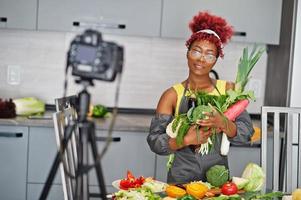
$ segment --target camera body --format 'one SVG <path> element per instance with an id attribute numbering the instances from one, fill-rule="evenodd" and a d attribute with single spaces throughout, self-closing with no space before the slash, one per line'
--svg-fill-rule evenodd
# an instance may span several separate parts
<path id="1" fill-rule="evenodd" d="M 114 81 L 117 74 L 122 72 L 123 62 L 123 48 L 115 43 L 103 41 L 101 33 L 97 31 L 89 29 L 82 34 L 81 35 L 77 35 L 71 43 L 70 48 L 68 52 L 67 63 L 68 66 L 72 66 L 72 75 L 81 77 L 82 79 L 91 80 L 96 79 L 106 81 Z"/>

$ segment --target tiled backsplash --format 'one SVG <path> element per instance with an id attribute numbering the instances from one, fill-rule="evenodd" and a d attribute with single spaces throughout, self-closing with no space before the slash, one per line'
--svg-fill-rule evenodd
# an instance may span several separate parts
<path id="1" fill-rule="evenodd" d="M 75 33 L 51 32 L 21 31 L 17 30 L 0 30 L 0 97 L 5 98 L 15 98 L 29 96 L 35 96 L 50 104 L 54 104 L 54 98 L 61 97 L 63 93 L 63 85 L 66 53 L 70 43 Z M 186 49 L 184 40 L 175 39 L 103 35 L 105 41 L 113 41 L 125 47 L 125 58 L 120 91 L 119 106 L 129 108 L 155 108 L 162 92 L 176 83 L 183 81 L 187 76 Z M 234 81 L 235 77 L 238 60 L 242 53 L 242 49 L 251 44 L 239 43 L 230 43 L 225 48 L 225 57 L 217 62 L 215 69 L 218 73 L 221 79 L 230 80 Z M 252 87 L 257 87 L 256 92 L 258 96 L 257 101 L 252 103 L 247 110 L 252 113 L 260 113 L 260 107 L 263 103 L 263 98 L 265 85 L 267 60 L 267 56 L 265 53 L 253 71 L 251 83 Z M 116 84 L 116 82 L 112 83 L 95 80 L 95 87 L 90 87 L 89 90 L 92 95 L 92 104 L 100 103 L 109 106 L 113 106 Z M 20 66 L 21 81 L 19 85 L 9 85 L 7 78 L 7 70 L 9 65 L 16 65 Z M 74 83 L 74 78 L 69 72 L 68 90 L 68 94 L 76 94 L 81 90 L 81 86 Z"/>

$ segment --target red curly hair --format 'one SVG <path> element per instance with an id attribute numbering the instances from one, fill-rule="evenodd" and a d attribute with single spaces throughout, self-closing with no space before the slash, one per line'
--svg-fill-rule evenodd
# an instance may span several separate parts
<path id="1" fill-rule="evenodd" d="M 192 32 L 192 34 L 188 40 L 186 41 L 186 45 L 189 50 L 191 45 L 195 40 L 207 40 L 215 44 L 217 48 L 218 52 L 218 56 L 222 57 L 224 56 L 223 51 L 223 44 L 225 44 L 229 41 L 233 34 L 233 27 L 226 22 L 226 20 L 218 16 L 213 15 L 206 11 L 207 12 L 200 12 L 195 16 L 193 18 L 189 24 L 189 26 Z M 220 39 L 218 39 L 215 35 L 206 33 L 204 32 L 198 32 L 205 29 L 209 29 L 213 31 L 218 35 Z"/>

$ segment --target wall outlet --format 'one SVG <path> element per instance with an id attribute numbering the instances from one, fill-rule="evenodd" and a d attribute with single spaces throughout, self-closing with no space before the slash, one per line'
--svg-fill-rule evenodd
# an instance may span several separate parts
<path id="1" fill-rule="evenodd" d="M 11 85 L 19 85 L 21 81 L 21 66 L 17 65 L 8 65 L 7 68 L 7 83 Z"/>

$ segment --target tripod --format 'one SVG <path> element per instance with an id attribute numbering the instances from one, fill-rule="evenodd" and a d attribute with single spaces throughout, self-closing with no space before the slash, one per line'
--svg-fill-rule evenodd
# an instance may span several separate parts
<path id="1" fill-rule="evenodd" d="M 42 200 L 46 199 L 56 174 L 59 166 L 62 161 L 61 158 L 61 154 L 65 151 L 73 132 L 77 124 L 79 128 L 79 138 L 77 146 L 78 147 L 77 156 L 78 157 L 77 170 L 75 173 L 76 182 L 75 191 L 73 194 L 75 200 L 88 200 L 90 195 L 89 191 L 88 180 L 88 172 L 90 167 L 88 164 L 88 148 L 90 144 L 92 152 L 93 159 L 95 163 L 95 169 L 100 191 L 100 196 L 102 200 L 107 200 L 104 179 L 100 162 L 97 162 L 97 158 L 98 154 L 96 142 L 95 137 L 95 126 L 93 122 L 87 120 L 87 114 L 89 110 L 90 99 L 90 95 L 87 90 L 87 87 L 93 84 L 92 80 L 84 80 L 82 79 L 77 81 L 77 83 L 83 83 L 84 87 L 82 91 L 79 93 L 78 116 L 78 121 L 73 124 L 69 124 L 65 129 L 64 137 L 62 140 L 60 149 L 57 153 L 46 182 L 39 199 Z"/>

